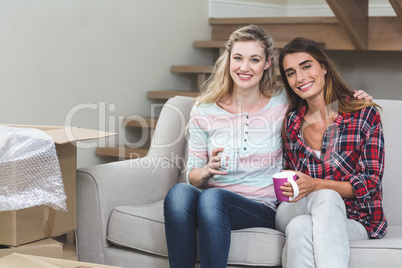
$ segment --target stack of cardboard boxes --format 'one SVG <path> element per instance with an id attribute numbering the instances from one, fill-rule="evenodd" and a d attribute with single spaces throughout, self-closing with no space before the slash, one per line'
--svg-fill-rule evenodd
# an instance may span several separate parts
<path id="1" fill-rule="evenodd" d="M 14 252 L 56 258 L 62 258 L 62 244 L 51 238 L 68 233 L 76 229 L 76 168 L 76 142 L 86 140 L 103 138 L 114 134 L 95 130 L 70 127 L 36 126 L 22 126 L 12 125 L 12 127 L 27 127 L 39 129 L 51 136 L 54 140 L 64 183 L 64 188 L 67 198 L 66 202 L 67 206 L 67 211 L 57 211 L 48 206 L 39 206 L 19 210 L 0 212 L 0 258 Z"/>

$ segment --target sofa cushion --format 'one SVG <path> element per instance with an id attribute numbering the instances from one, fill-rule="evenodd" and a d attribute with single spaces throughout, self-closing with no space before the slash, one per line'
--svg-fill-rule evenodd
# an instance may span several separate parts
<path id="1" fill-rule="evenodd" d="M 163 205 L 163 201 L 158 202 L 150 205 L 132 206 L 121 206 L 115 208 L 111 215 L 108 226 L 108 240 L 117 245 L 135 249 L 163 256 L 167 256 L 167 251 L 164 226 Z"/>
<path id="2" fill-rule="evenodd" d="M 123 206 L 115 208 L 110 218 L 108 228 L 108 240 L 112 243 L 117 245 L 167 257 L 168 256 L 165 235 L 163 211 L 163 201 L 149 205 L 135 206 Z M 268 265 L 275 266 L 280 265 L 282 249 L 285 242 L 285 236 L 278 231 L 266 228 L 249 228 L 247 229 L 232 231 L 231 247 L 229 255 L 229 264 L 259 265 Z"/>
<path id="3" fill-rule="evenodd" d="M 349 263 L 349 267 L 352 268 L 363 267 L 367 268 L 372 267 L 402 267 L 402 226 L 388 226 L 388 230 L 385 236 L 381 239 L 373 239 L 365 240 L 351 241 L 350 245 L 351 249 L 351 255 Z"/>
<path id="4" fill-rule="evenodd" d="M 381 239 L 372 239 L 351 241 L 350 246 L 351 250 L 349 262 L 349 268 L 358 268 L 362 267 L 367 268 L 390 267 L 402 267 L 402 226 L 388 226 L 388 233 Z M 287 256 L 287 243 L 283 251 L 283 255 Z M 286 259 L 283 259 L 283 267 L 286 267 Z"/>
<path id="5" fill-rule="evenodd" d="M 400 152 L 402 148 L 402 124 L 398 123 L 400 120 L 402 112 L 402 101 L 388 100 L 373 100 L 383 108 L 383 112 L 381 114 L 381 119 L 383 127 L 385 142 L 385 166 L 384 175 L 382 179 L 383 193 L 383 206 L 385 215 L 389 225 L 402 226 L 402 211 L 399 206 L 402 202 L 402 185 L 400 182 L 402 178 L 400 168 L 401 164 L 400 156 Z"/>
<path id="6" fill-rule="evenodd" d="M 261 266 L 268 267 L 281 265 L 281 254 L 286 240 L 284 234 L 274 229 L 264 228 L 249 228 L 245 229 L 232 231 L 231 247 L 230 250 L 228 264 L 239 265 Z"/>

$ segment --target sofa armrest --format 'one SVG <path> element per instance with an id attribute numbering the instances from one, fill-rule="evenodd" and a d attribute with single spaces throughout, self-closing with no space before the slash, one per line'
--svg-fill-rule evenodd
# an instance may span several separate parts
<path id="1" fill-rule="evenodd" d="M 107 226 L 109 218 L 113 210 L 117 206 L 150 204 L 162 200 L 172 186 L 178 182 L 179 172 L 177 166 L 167 161 L 160 160 L 160 158 L 145 157 L 140 159 L 121 161 L 79 169 L 77 172 L 77 243 L 79 260 L 89 262 L 104 263 L 103 252 L 110 245 L 107 239 Z"/>

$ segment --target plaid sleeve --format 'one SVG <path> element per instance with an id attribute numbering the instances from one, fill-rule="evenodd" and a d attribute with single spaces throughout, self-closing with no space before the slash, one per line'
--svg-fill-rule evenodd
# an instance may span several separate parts
<path id="1" fill-rule="evenodd" d="M 365 129 L 361 143 L 361 153 L 356 166 L 356 171 L 355 175 L 349 175 L 344 179 L 349 181 L 352 185 L 358 203 L 363 203 L 381 199 L 382 192 L 381 183 L 384 170 L 384 141 L 382 125 L 380 120 L 380 116 L 377 109 L 370 107 L 362 110 L 361 118 L 362 124 L 360 124 L 364 131 Z M 370 210 L 375 208 L 369 208 Z"/>
<path id="2" fill-rule="evenodd" d="M 293 157 L 296 153 L 297 152 L 293 152 L 293 145 L 290 139 L 291 139 L 290 135 L 289 130 L 292 127 L 288 125 L 292 122 L 291 116 L 286 117 L 286 122 L 284 128 L 284 132 L 282 136 L 283 142 L 283 169 L 286 170 L 295 170 L 295 165 L 293 161 Z"/>
<path id="3" fill-rule="evenodd" d="M 283 170 L 293 170 L 295 169 L 294 166 L 291 161 L 292 157 L 292 153 L 290 149 L 291 145 L 290 147 L 289 137 L 285 136 L 283 142 Z"/>

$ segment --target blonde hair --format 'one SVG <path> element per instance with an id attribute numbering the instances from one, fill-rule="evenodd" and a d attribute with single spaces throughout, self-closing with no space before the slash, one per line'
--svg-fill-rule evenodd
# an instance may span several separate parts
<path id="1" fill-rule="evenodd" d="M 229 68 L 231 51 L 233 43 L 239 41 L 259 41 L 264 49 L 267 61 L 271 59 L 271 66 L 266 70 L 264 72 L 259 84 L 259 88 L 262 95 L 266 97 L 270 97 L 276 93 L 281 87 L 277 79 L 275 72 L 275 61 L 273 55 L 273 43 L 272 39 L 266 31 L 256 25 L 249 25 L 240 28 L 233 32 L 225 44 L 225 50 L 215 63 L 211 76 L 202 84 L 201 94 L 197 99 L 199 103 L 197 104 L 206 103 L 215 103 L 223 97 L 229 94 L 232 94 L 234 83 L 232 77 L 231 79 Z"/>

